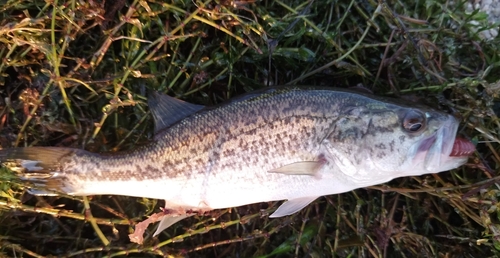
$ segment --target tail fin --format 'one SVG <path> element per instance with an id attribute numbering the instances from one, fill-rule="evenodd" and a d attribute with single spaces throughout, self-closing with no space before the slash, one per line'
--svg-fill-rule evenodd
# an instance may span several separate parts
<path id="1" fill-rule="evenodd" d="M 38 190 L 31 189 L 30 192 L 37 195 L 54 195 L 54 193 L 46 192 L 43 190 L 51 190 L 60 192 L 64 192 L 64 177 L 62 173 L 62 164 L 69 158 L 81 150 L 68 148 L 46 147 L 30 147 L 26 148 L 12 148 L 0 150 L 0 163 L 4 166 L 15 172 L 19 176 L 21 180 L 30 182 L 34 188 Z"/>

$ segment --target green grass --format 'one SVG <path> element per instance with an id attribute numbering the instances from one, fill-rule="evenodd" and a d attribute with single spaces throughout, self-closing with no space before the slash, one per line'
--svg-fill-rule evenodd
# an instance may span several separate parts
<path id="1" fill-rule="evenodd" d="M 270 219 L 266 216 L 278 203 L 266 203 L 215 211 L 207 216 L 195 216 L 175 225 L 156 238 L 151 238 L 151 227 L 144 245 L 131 244 L 128 239 L 134 224 L 159 211 L 162 201 L 116 196 L 95 196 L 89 199 L 67 196 L 31 196 L 25 192 L 25 185 L 4 168 L 0 172 L 0 256 L 33 257 L 57 256 L 66 257 L 136 256 L 251 257 L 331 257 L 491 257 L 500 255 L 500 212 L 498 208 L 498 149 L 500 73 L 500 38 L 487 41 L 480 38 L 477 30 L 488 29 L 486 17 L 480 13 L 465 14 L 463 4 L 441 1 L 392 1 L 379 4 L 373 1 L 205 1 L 104 1 L 9 1 L 0 5 L 0 144 L 2 148 L 17 146 L 69 146 L 97 152 L 128 150 L 147 142 L 152 135 L 153 125 L 144 96 L 147 90 L 155 89 L 197 104 L 212 105 L 243 93 L 269 85 L 298 84 L 349 87 L 361 83 L 378 95 L 412 98 L 454 113 L 462 119 L 460 132 L 477 143 L 477 152 L 465 166 L 450 172 L 396 180 L 384 185 L 321 198 L 299 213 L 285 218 Z M 480 26 L 472 26 L 470 20 L 479 20 Z"/>

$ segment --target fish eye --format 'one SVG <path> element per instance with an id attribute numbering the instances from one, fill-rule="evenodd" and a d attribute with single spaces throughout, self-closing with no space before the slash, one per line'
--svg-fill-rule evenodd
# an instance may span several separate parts
<path id="1" fill-rule="evenodd" d="M 407 132 L 414 133 L 418 132 L 424 129 L 425 128 L 426 120 L 425 115 L 420 112 L 414 110 L 410 110 L 405 116 L 403 122 L 403 127 Z"/>

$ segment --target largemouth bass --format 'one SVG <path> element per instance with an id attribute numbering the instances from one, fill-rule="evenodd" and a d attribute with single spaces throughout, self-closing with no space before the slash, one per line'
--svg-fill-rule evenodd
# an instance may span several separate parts
<path id="1" fill-rule="evenodd" d="M 15 148 L 0 150 L 0 160 L 6 164 L 16 164 L 15 168 L 38 187 L 72 195 L 120 195 L 164 199 L 168 213 L 157 232 L 194 213 L 261 202 L 286 200 L 270 217 L 279 217 L 293 214 L 321 196 L 341 193 L 386 182 L 398 177 L 420 175 L 453 169 L 465 163 L 475 149 L 471 142 L 456 136 L 459 123 L 453 116 L 428 108 L 348 91 L 320 88 L 270 88 L 257 93 L 251 93 L 212 108 L 188 103 L 157 93 L 150 97 L 149 104 L 156 122 L 156 135 L 151 143 L 130 152 L 106 154 L 91 153 L 80 149 L 48 147 Z"/>

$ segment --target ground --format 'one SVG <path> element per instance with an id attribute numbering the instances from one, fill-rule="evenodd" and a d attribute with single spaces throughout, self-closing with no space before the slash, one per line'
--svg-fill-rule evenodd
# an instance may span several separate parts
<path id="1" fill-rule="evenodd" d="M 148 1 L 144 0 L 94 1 L 44 1 L 10 0 L 0 4 L 0 146 L 4 148 L 18 146 L 68 146 L 98 152 L 129 150 L 147 142 L 153 134 L 153 125 L 146 101 L 147 91 L 156 90 L 197 104 L 214 105 L 243 93 L 271 85 L 295 84 L 329 86 L 345 88 L 361 84 L 375 94 L 415 100 L 455 114 L 461 121 L 460 134 L 475 142 L 477 150 L 467 164 L 455 170 L 438 174 L 394 180 L 386 184 L 321 198 L 299 213 L 284 218 L 269 219 L 266 214 L 280 203 L 266 203 L 215 211 L 205 216 L 194 216 L 179 223 L 153 239 L 154 227 L 150 227 L 144 245 L 129 243 L 128 235 L 135 224 L 161 209 L 162 201 L 116 196 L 95 196 L 87 198 L 64 196 L 33 196 L 26 192 L 26 185 L 10 171 L 2 169 L 0 175 L 0 256 L 31 257 L 59 256 L 64 257 L 138 256 L 249 257 L 354 257 L 483 257 L 500 255 L 500 212 L 498 208 L 498 153 L 500 70 L 500 38 L 490 31 L 499 31 L 495 13 L 461 1 L 224 1 Z"/>

